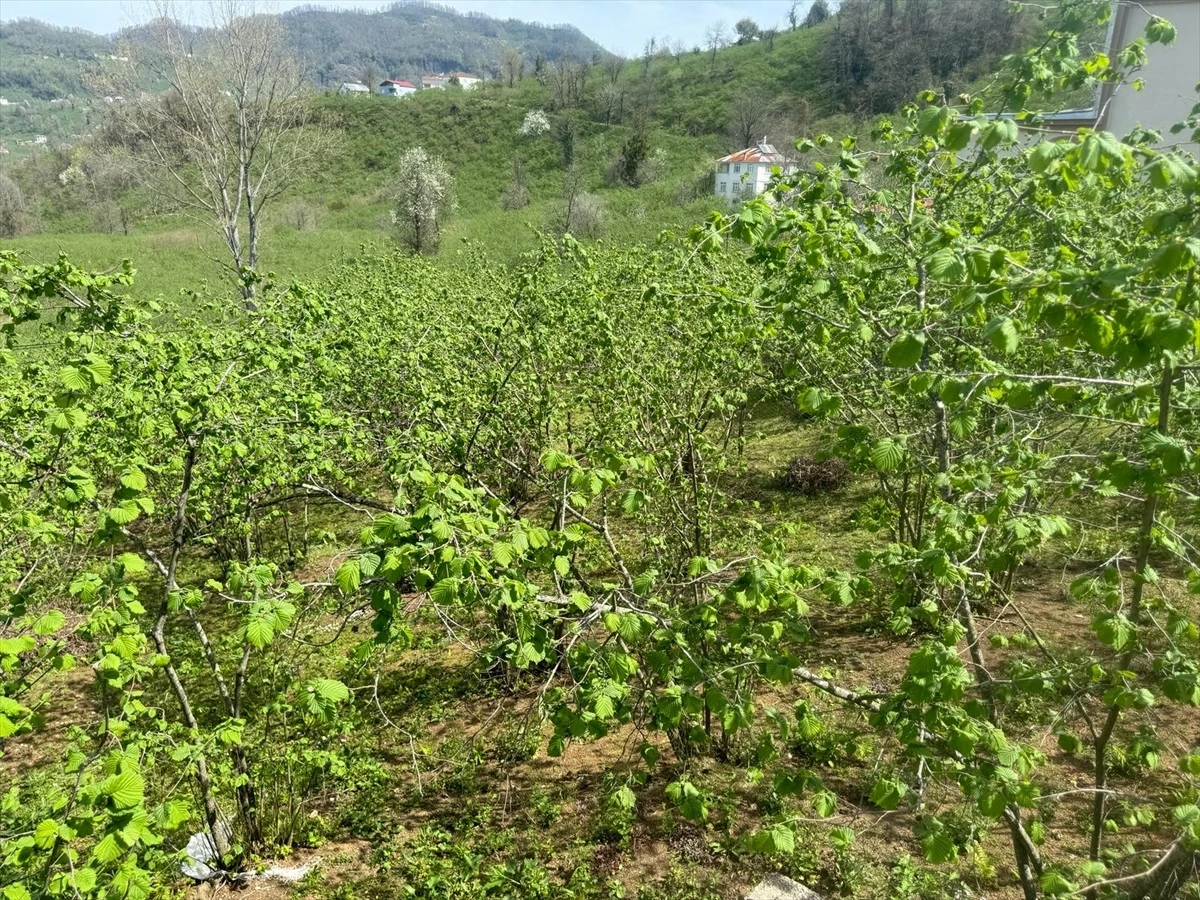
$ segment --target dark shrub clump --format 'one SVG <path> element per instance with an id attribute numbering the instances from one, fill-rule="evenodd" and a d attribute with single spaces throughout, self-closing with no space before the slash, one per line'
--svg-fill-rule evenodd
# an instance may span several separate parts
<path id="1" fill-rule="evenodd" d="M 790 462 L 782 478 L 783 487 L 806 496 L 811 496 L 836 490 L 843 486 L 849 478 L 849 470 L 845 461 L 836 457 L 821 459 L 805 456 L 798 456 Z"/>

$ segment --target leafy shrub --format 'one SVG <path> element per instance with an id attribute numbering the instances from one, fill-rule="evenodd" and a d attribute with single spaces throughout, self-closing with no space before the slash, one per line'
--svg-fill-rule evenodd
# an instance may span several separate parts
<path id="1" fill-rule="evenodd" d="M 789 463 L 782 479 L 783 487 L 806 496 L 813 496 L 834 491 L 843 487 L 849 478 L 849 470 L 845 461 L 836 457 L 821 459 L 808 456 L 798 456 Z"/>

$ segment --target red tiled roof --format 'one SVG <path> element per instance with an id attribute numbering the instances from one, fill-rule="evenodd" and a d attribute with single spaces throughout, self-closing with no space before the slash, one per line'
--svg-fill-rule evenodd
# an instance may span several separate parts
<path id="1" fill-rule="evenodd" d="M 414 85 L 407 81 L 394 80 L 390 79 L 386 79 L 380 84 L 391 84 L 401 87 L 415 88 Z"/>
<path id="2" fill-rule="evenodd" d="M 757 147 L 742 150 L 718 159 L 718 163 L 782 163 L 784 158 L 778 153 L 768 153 Z"/>

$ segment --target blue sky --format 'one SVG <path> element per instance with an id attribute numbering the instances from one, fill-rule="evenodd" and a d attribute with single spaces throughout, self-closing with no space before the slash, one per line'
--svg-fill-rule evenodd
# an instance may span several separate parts
<path id="1" fill-rule="evenodd" d="M 475 10 L 500 18 L 513 18 L 549 24 L 572 24 L 608 49 L 627 55 L 637 55 L 649 37 L 679 39 L 689 46 L 704 44 L 704 31 L 715 21 L 723 21 L 727 26 L 747 15 L 764 27 L 775 25 L 785 28 L 791 0 L 441 0 L 444 4 L 465 12 Z M 5 20 L 30 17 L 62 26 L 80 27 L 100 33 L 111 33 L 126 25 L 136 24 L 152 16 L 150 4 L 136 0 L 0 0 L 0 16 Z M 392 0 L 327 0 L 316 4 L 327 7 L 375 9 L 388 5 Z M 280 0 L 270 5 L 282 11 L 301 4 L 304 0 Z M 800 0 L 801 16 L 811 0 Z M 183 0 L 180 6 L 203 6 Z"/>

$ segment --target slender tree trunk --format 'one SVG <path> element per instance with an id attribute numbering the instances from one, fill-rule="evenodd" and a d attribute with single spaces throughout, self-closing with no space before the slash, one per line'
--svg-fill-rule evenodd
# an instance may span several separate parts
<path id="1" fill-rule="evenodd" d="M 1127 650 L 1120 656 L 1117 671 L 1127 671 L 1134 658 L 1138 641 L 1145 581 L 1145 574 L 1152 545 L 1152 535 L 1158 504 L 1158 494 L 1149 491 L 1143 501 L 1142 514 L 1139 526 L 1131 602 L 1128 618 L 1134 629 L 1134 636 Z M 1107 748 L 1120 717 L 1121 707 L 1113 702 L 1097 737 L 1094 750 L 1094 795 L 1090 841 L 1090 859 L 1097 860 L 1100 854 L 1107 795 L 1108 765 L 1106 757 Z M 1156 429 L 1160 435 L 1167 435 L 1169 430 L 1171 395 L 1174 370 L 1170 364 L 1163 367 L 1158 390 L 1158 409 Z"/>
<path id="2" fill-rule="evenodd" d="M 994 684 L 988 671 L 975 621 L 969 588 L 964 584 L 960 588 L 957 616 L 964 631 L 973 674 L 985 698 L 989 720 L 993 726 L 999 727 L 999 715 L 995 700 Z M 1003 813 L 1009 828 L 1015 861 L 1025 900 L 1038 900 L 1038 877 L 1041 871 L 1040 857 L 1021 820 L 1020 808 L 1015 804 L 1009 804 Z M 929 397 L 933 412 L 934 452 L 938 474 L 946 476 L 951 466 L 951 443 L 946 406 L 937 392 L 930 390 Z M 917 262 L 917 294 L 919 307 L 924 310 L 928 281 L 924 263 Z M 947 480 L 939 492 L 943 501 L 950 502 L 952 489 Z M 925 368 L 929 347 L 927 340 L 920 367 Z M 951 553 L 952 561 L 957 564 L 956 554 Z"/>
<path id="3" fill-rule="evenodd" d="M 183 545 L 190 488 L 201 439 L 189 435 L 183 469 L 182 482 L 173 522 L 171 551 L 166 573 L 162 599 L 152 636 L 157 652 L 168 660 L 163 669 L 179 705 L 184 722 L 195 738 L 199 737 L 199 725 L 193 712 L 189 697 L 171 660 L 165 636 L 165 627 L 172 596 L 177 589 L 176 576 Z M 219 858 L 227 858 L 230 849 L 227 832 L 222 821 L 214 793 L 205 755 L 201 751 L 196 758 L 196 778 L 201 797 L 207 829 Z"/>

